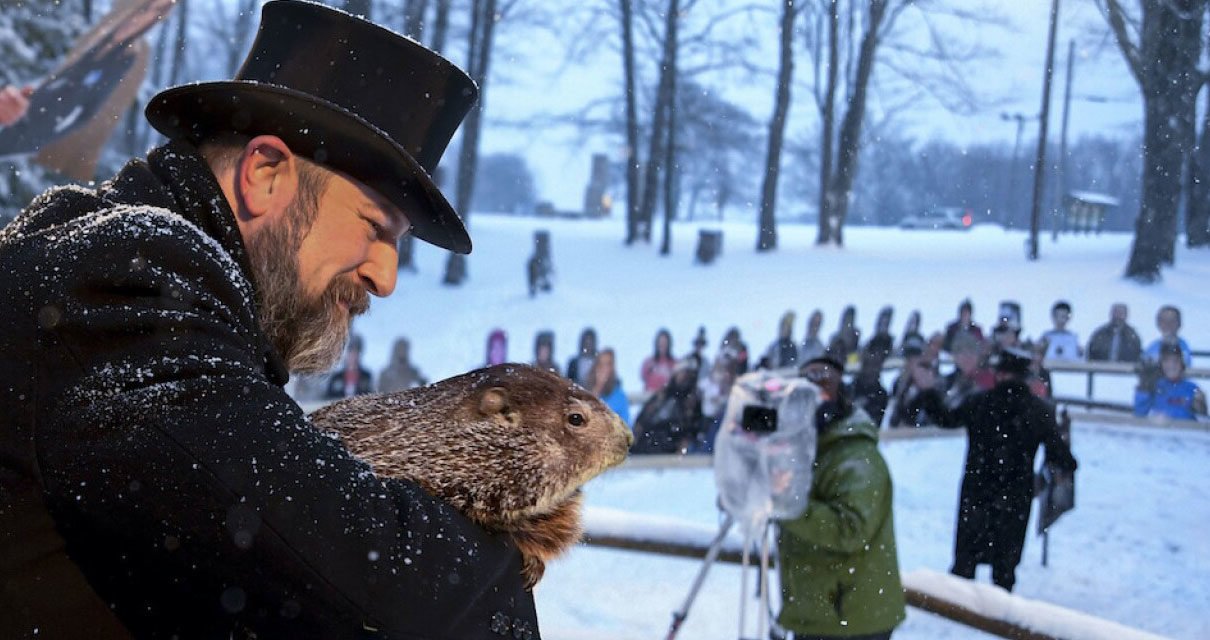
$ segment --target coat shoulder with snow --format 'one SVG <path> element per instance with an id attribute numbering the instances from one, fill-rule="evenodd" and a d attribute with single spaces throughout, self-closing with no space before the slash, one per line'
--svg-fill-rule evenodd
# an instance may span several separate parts
<path id="1" fill-rule="evenodd" d="M 282 388 L 288 376 L 256 320 L 254 285 L 239 230 L 213 177 L 193 148 L 175 143 L 131 164 L 96 193 L 71 187 L 40 198 L 0 236 L 0 295 L 9 302 L 0 312 L 0 346 L 8 364 L 0 379 L 0 575 L 0 637 L 26 637 L 34 626 L 46 637 L 111 637 L 93 632 L 88 614 L 101 602 L 137 637 L 307 637 L 490 638 L 504 626 L 521 634 L 537 632 L 532 596 L 522 588 L 519 554 L 506 541 L 483 531 L 411 483 L 379 480 L 336 441 L 317 432 Z"/>
<path id="2" fill-rule="evenodd" d="M 891 630 L 905 618 L 905 601 L 898 568 L 892 507 L 892 486 L 889 471 L 877 447 L 878 429 L 860 409 L 831 423 L 820 435 L 808 508 L 801 518 L 780 522 L 781 573 L 784 605 L 779 618 L 781 625 L 797 634 L 830 636 L 873 634 Z"/>

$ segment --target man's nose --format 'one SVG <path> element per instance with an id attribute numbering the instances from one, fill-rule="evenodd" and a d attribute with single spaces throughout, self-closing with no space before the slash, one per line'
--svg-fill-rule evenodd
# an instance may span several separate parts
<path id="1" fill-rule="evenodd" d="M 394 244 L 386 242 L 376 242 L 371 247 L 366 259 L 358 269 L 358 274 L 369 293 L 381 297 L 387 297 L 394 291 L 396 283 L 398 270 L 398 252 Z"/>

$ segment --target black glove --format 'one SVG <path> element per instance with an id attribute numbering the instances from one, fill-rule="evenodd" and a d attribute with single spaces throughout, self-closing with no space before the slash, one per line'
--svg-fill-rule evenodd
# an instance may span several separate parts
<path id="1" fill-rule="evenodd" d="M 1156 384 L 1162 374 L 1162 370 L 1158 362 L 1148 360 L 1144 360 L 1136 366 L 1136 370 L 1139 376 L 1139 389 L 1151 393 L 1155 393 Z"/>

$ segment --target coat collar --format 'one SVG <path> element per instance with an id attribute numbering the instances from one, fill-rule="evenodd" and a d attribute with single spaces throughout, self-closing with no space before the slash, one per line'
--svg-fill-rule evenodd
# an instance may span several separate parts
<path id="1" fill-rule="evenodd" d="M 147 161 L 135 160 L 128 163 L 102 191 L 103 197 L 111 202 L 154 206 L 170 210 L 191 222 L 216 241 L 237 264 L 247 280 L 251 283 L 255 299 L 259 299 L 247 251 L 233 212 L 211 170 L 196 148 L 182 141 L 174 141 L 150 151 Z M 266 374 L 277 384 L 283 385 L 290 379 L 285 363 L 262 332 L 257 331 L 258 349 L 264 358 Z"/>

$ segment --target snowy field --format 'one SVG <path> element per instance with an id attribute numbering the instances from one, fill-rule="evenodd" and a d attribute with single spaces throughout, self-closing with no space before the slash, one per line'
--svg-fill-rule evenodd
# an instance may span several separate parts
<path id="1" fill-rule="evenodd" d="M 967 233 L 856 228 L 846 230 L 846 249 L 815 249 L 813 227 L 782 225 L 778 252 L 755 254 L 753 225 L 737 223 L 700 225 L 724 230 L 724 254 L 710 267 L 692 264 L 698 224 L 676 226 L 671 256 L 660 256 L 654 246 L 623 247 L 621 221 L 573 221 L 477 215 L 470 220 L 476 249 L 469 262 L 470 281 L 458 289 L 440 285 L 445 255 L 426 246 L 417 246 L 417 273 L 402 273 L 395 296 L 375 301 L 372 312 L 354 327 L 367 338 L 366 363 L 375 373 L 384 366 L 394 337 L 410 337 L 414 362 L 432 380 L 482 365 L 487 332 L 499 326 L 508 332 L 510 359 L 531 360 L 534 332 L 548 328 L 556 333 L 556 360 L 566 363 L 584 326 L 596 327 L 601 345 L 615 347 L 624 388 L 637 391 L 639 366 L 660 326 L 672 331 L 675 353 L 684 354 L 698 326 L 706 326 L 711 358 L 725 329 L 737 326 L 757 356 L 774 339 L 778 318 L 786 309 L 798 312 L 794 337 L 801 338 L 807 314 L 816 307 L 824 311 L 824 335 L 833 332 L 843 306 L 855 304 L 859 326 L 867 335 L 881 306 L 894 305 L 893 333 L 899 334 L 910 309 L 920 309 L 926 334 L 951 321 L 962 298 L 972 298 L 976 321 L 988 328 L 1001 299 L 1021 302 L 1025 336 L 1036 336 L 1049 327 L 1049 308 L 1056 299 L 1068 299 L 1074 310 L 1071 326 L 1084 342 L 1117 300 L 1130 305 L 1131 320 L 1146 344 L 1156 337 L 1154 314 L 1160 304 L 1175 303 L 1184 310 L 1184 335 L 1195 349 L 1210 349 L 1210 252 L 1177 251 L 1176 267 L 1165 271 L 1163 283 L 1148 288 L 1120 278 L 1131 237 L 1118 234 L 1041 240 L 1041 261 L 1024 260 L 1024 234 L 986 226 Z M 1041 540 L 1030 535 L 1018 574 L 1017 593 L 1174 638 L 1210 639 L 1210 500 L 1210 434 L 1079 424 L 1073 429 L 1074 452 L 1082 464 L 1077 479 L 1077 507 L 1052 530 L 1049 568 L 1040 567 Z M 544 638 L 574 640 L 662 638 L 700 563 L 645 554 L 583 547 L 551 565 L 536 593 Z M 901 571 L 948 569 L 965 441 L 962 437 L 883 443 L 895 483 L 895 516 Z M 665 471 L 621 469 L 594 481 L 587 489 L 588 505 L 675 517 L 710 526 L 717 524 L 713 478 L 709 469 Z M 736 638 L 740 569 L 725 565 L 713 569 L 680 638 Z M 554 291 L 530 300 L 525 290 L 524 267 L 535 229 L 550 229 L 556 276 Z M 895 638 L 971 638 L 982 634 L 912 608 Z M 1097 398 L 1128 403 L 1132 381 L 1127 379 L 1097 378 Z M 1055 380 L 1060 395 L 1083 395 L 1084 377 L 1062 375 Z"/>

